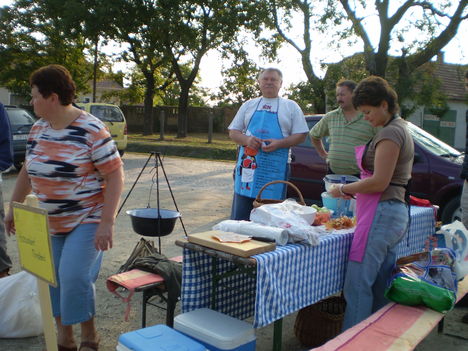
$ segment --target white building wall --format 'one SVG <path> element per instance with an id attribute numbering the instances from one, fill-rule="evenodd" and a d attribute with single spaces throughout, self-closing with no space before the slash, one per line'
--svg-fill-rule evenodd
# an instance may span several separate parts
<path id="1" fill-rule="evenodd" d="M 455 139 L 455 143 L 454 147 L 460 150 L 464 150 L 466 142 L 466 112 L 468 108 L 468 105 L 462 102 L 449 102 L 449 108 L 456 111 L 456 122 Z"/>
<path id="2" fill-rule="evenodd" d="M 421 128 L 423 127 L 424 109 L 423 107 L 419 107 L 406 119 Z"/>
<path id="3" fill-rule="evenodd" d="M 456 125 L 455 132 L 454 143 L 453 147 L 460 150 L 465 150 L 466 130 L 466 112 L 468 108 L 468 105 L 462 102 L 448 102 L 449 110 L 453 110 L 456 111 Z M 424 120 L 424 107 L 418 107 L 416 111 L 407 118 L 407 120 L 422 128 Z"/>
<path id="4" fill-rule="evenodd" d="M 5 105 L 7 105 L 11 104 L 10 99 L 10 93 L 6 88 L 2 87 L 0 87 L 0 102 Z"/>

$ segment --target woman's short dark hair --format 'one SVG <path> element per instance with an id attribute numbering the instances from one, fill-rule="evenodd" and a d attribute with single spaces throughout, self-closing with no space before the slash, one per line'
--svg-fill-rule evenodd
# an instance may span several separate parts
<path id="1" fill-rule="evenodd" d="M 38 69 L 31 74 L 29 81 L 31 87 L 36 86 L 43 97 L 47 98 L 54 93 L 58 95 L 61 105 L 68 105 L 72 103 L 75 96 L 76 87 L 69 71 L 63 66 L 55 64 L 44 66 Z"/>
<path id="2" fill-rule="evenodd" d="M 380 106 L 383 101 L 386 101 L 388 105 L 388 110 L 391 114 L 395 114 L 399 112 L 398 97 L 395 91 L 384 78 L 376 76 L 371 76 L 364 79 L 358 84 L 353 93 L 352 101 L 355 108 L 365 105 L 374 106 Z"/>

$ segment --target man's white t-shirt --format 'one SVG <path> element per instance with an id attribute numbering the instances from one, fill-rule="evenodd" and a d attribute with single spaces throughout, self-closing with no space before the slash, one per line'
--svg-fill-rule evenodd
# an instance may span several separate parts
<path id="1" fill-rule="evenodd" d="M 228 128 L 230 130 L 238 130 L 244 133 L 247 129 L 249 123 L 252 116 L 256 110 L 266 110 L 272 112 L 278 112 L 278 118 L 282 133 L 284 138 L 294 134 L 310 132 L 309 131 L 303 112 L 296 102 L 283 98 L 269 98 L 259 97 L 245 102 L 240 108 Z"/>

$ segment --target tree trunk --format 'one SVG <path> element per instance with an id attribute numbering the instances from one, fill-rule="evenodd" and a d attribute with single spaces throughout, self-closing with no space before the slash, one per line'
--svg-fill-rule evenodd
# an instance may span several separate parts
<path id="1" fill-rule="evenodd" d="M 301 54 L 303 69 L 307 77 L 309 83 L 312 87 L 313 91 L 313 102 L 315 113 L 326 113 L 326 95 L 324 86 L 324 81 L 315 75 L 312 64 L 309 57 L 303 52 Z"/>
<path id="2" fill-rule="evenodd" d="M 181 92 L 180 94 L 178 108 L 179 106 L 178 115 L 178 125 L 177 138 L 184 138 L 187 136 L 188 114 L 188 105 L 190 85 L 188 84 L 180 84 L 181 88 Z"/>
<path id="3" fill-rule="evenodd" d="M 94 57 L 93 76 L 93 87 L 92 98 L 92 102 L 96 102 L 96 92 L 97 78 L 98 58 L 98 44 L 99 40 L 97 36 L 95 40 Z"/>
<path id="4" fill-rule="evenodd" d="M 381 77 L 384 78 L 386 77 L 386 72 L 388 64 L 388 59 L 387 52 L 385 52 L 381 54 L 380 53 L 376 54 L 375 57 L 376 68 L 375 72 L 370 73 Z"/>
<path id="5" fill-rule="evenodd" d="M 154 91 L 154 76 L 149 74 L 146 78 L 146 86 L 144 102 L 144 114 L 143 135 L 153 135 L 153 100 L 155 92 Z"/>

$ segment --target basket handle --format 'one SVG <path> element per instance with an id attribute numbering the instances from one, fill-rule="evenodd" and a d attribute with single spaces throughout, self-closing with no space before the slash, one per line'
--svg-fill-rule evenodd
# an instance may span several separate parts
<path id="1" fill-rule="evenodd" d="M 259 191 L 256 197 L 256 201 L 259 202 L 261 201 L 261 195 L 263 191 L 267 186 L 279 183 L 283 183 L 293 188 L 296 192 L 299 198 L 299 202 L 300 204 L 305 206 L 306 205 L 304 199 L 300 190 L 292 183 L 287 181 L 280 180 L 276 180 L 265 184 Z"/>

